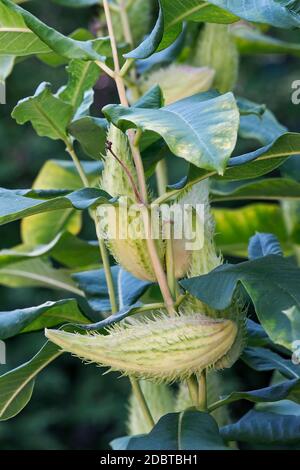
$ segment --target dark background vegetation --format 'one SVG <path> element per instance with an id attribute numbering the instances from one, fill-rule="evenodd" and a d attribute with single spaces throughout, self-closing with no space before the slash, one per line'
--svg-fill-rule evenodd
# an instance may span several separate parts
<path id="1" fill-rule="evenodd" d="M 0 449 L 105 449 L 112 438 L 126 433 L 126 405 L 129 388 L 127 380 L 112 374 L 103 376 L 100 369 L 93 366 L 85 366 L 71 356 L 64 356 L 51 365 L 38 377 L 32 400 L 22 413 L 12 420 L 0 423 Z M 51 158 L 66 159 L 62 143 L 37 137 L 30 125 L 18 126 L 10 116 L 12 109 L 19 99 L 33 94 L 40 81 L 50 81 L 55 89 L 66 82 L 65 68 L 52 69 L 33 58 L 18 62 L 7 83 L 7 105 L 0 106 L 0 186 L 8 188 L 28 188 L 45 161 Z M 299 108 L 291 103 L 291 84 L 293 80 L 300 79 L 299 60 L 286 56 L 264 56 L 244 56 L 241 61 L 241 72 L 237 90 L 238 94 L 261 103 L 265 103 L 290 130 L 300 131 Z M 79 26 L 88 26 L 97 12 L 95 8 L 75 10 L 60 7 L 48 1 L 32 2 L 29 9 L 49 24 L 68 34 Z M 0 286 L 0 311 L 40 304 L 47 300 L 61 298 L 61 293 L 44 289 L 9 289 Z M 38 350 L 44 339 L 42 334 L 19 337 L 7 342 L 7 366 L 0 366 L 0 374 L 28 360 Z M 0 227 L 0 248 L 11 247 L 19 243 L 19 222 Z M 236 366 L 236 373 L 250 385 L 258 379 L 254 372 Z M 97 90 L 97 102 L 104 104 L 112 99 L 113 93 L 111 88 Z M 274 31 L 274 35 L 295 42 L 299 41 L 299 32 Z M 87 231 L 84 226 L 84 235 L 92 239 L 95 235 Z M 100 113 L 100 107 L 94 113 Z"/>

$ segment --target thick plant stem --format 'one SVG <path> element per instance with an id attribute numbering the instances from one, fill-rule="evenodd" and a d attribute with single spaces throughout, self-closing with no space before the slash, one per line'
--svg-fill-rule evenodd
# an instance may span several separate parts
<path id="1" fill-rule="evenodd" d="M 168 312 L 171 316 L 175 315 L 174 301 L 169 288 L 166 275 L 162 266 L 157 250 L 155 242 L 152 235 L 151 218 L 148 208 L 144 205 L 141 209 L 144 224 L 145 232 L 145 237 L 153 269 L 155 274 Z"/>
<path id="2" fill-rule="evenodd" d="M 115 292 L 112 274 L 110 265 L 109 260 L 108 252 L 103 239 L 99 236 L 97 228 L 97 224 L 95 211 L 92 211 L 91 214 L 95 224 L 97 235 L 99 243 L 100 253 L 103 264 L 108 290 L 112 313 L 116 313 L 118 310 L 118 305 L 117 305 Z M 67 151 L 71 157 L 81 179 L 84 187 L 89 187 L 89 183 L 83 168 L 79 159 L 71 143 L 66 141 L 66 147 Z"/>
<path id="3" fill-rule="evenodd" d="M 195 376 L 191 376 L 188 380 L 187 378 L 187 384 L 191 400 L 194 406 L 197 408 L 199 407 L 199 392 L 197 379 Z"/>
<path id="4" fill-rule="evenodd" d="M 151 429 L 154 427 L 155 423 L 152 416 L 149 408 L 146 401 L 140 386 L 139 382 L 135 379 L 131 377 L 130 376 L 130 380 L 132 387 L 133 392 L 137 400 L 146 422 L 147 422 Z"/>
<path id="5" fill-rule="evenodd" d="M 202 411 L 207 411 L 207 387 L 206 370 L 203 370 L 201 374 L 199 378 L 198 377 L 199 389 L 198 393 L 199 399 L 199 409 Z"/>
<path id="6" fill-rule="evenodd" d="M 156 177 L 158 193 L 159 196 L 163 196 L 166 192 L 167 186 L 168 185 L 167 168 L 166 160 L 162 159 L 157 163 L 156 170 Z"/>

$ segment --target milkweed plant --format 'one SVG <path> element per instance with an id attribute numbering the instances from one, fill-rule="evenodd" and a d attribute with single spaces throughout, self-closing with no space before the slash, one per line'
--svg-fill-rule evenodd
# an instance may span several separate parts
<path id="1" fill-rule="evenodd" d="M 300 154 L 300 134 L 288 131 L 264 105 L 235 94 L 242 57 L 247 54 L 286 54 L 299 56 L 300 45 L 278 39 L 277 30 L 300 28 L 300 1 L 274 0 L 255 1 L 145 0 L 53 0 L 53 4 L 73 8 L 89 8 L 93 29 L 83 25 L 67 37 L 29 12 L 31 2 L 0 0 L 0 80 L 9 82 L 9 74 L 18 61 L 34 56 L 49 67 L 66 67 L 66 80 L 57 91 L 46 81 L 15 105 L 11 116 L 20 126 L 29 123 L 40 137 L 61 141 L 70 160 L 47 160 L 29 189 L 0 189 L 0 224 L 21 220 L 21 245 L 0 251 L 0 283 L 15 288 L 34 285 L 59 289 L 62 299 L 31 307 L 0 313 L 0 339 L 4 341 L 21 334 L 44 330 L 45 344 L 31 360 L 0 376 L 0 420 L 13 419 L 29 403 L 38 373 L 63 354 L 71 353 L 83 362 L 95 364 L 95 374 L 114 370 L 132 385 L 128 400 L 127 437 L 116 436 L 112 449 L 266 449 L 300 449 L 300 294 L 299 183 L 292 173 L 281 173 L 282 166 L 289 158 Z M 250 389 L 233 379 L 238 367 L 269 373 L 269 381 L 263 389 Z M 94 87 L 105 75 L 115 94 L 115 102 L 95 110 Z M 96 243 L 80 238 L 82 223 L 93 227 Z M 232 414 L 232 403 L 241 400 L 248 402 L 247 411 L 239 416 Z M 233 208 L 227 201 L 239 202 Z"/>

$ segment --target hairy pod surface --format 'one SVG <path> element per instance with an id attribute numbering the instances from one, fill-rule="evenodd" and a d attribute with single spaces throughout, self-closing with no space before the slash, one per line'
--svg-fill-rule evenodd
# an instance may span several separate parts
<path id="1" fill-rule="evenodd" d="M 212 367 L 229 351 L 237 335 L 237 325 L 230 320 L 217 320 L 208 318 L 198 313 L 190 315 L 179 315 L 173 318 L 161 315 L 149 319 L 132 321 L 129 325 L 125 323 L 119 324 L 109 329 L 109 335 L 94 334 L 82 335 L 70 333 L 60 330 L 45 330 L 46 337 L 66 351 L 80 357 L 84 360 L 96 363 L 102 366 L 107 366 L 126 375 L 162 382 L 172 382 L 176 380 L 183 380 L 207 368 Z"/>
<path id="2" fill-rule="evenodd" d="M 99 236 L 104 239 L 111 253 L 117 262 L 128 271 L 138 278 L 151 281 L 155 281 L 156 279 L 150 259 L 148 254 L 147 243 L 144 236 L 144 224 L 142 219 L 142 215 L 137 212 L 131 211 L 131 206 L 135 201 L 135 194 L 131 183 L 124 169 L 110 151 L 106 152 L 104 168 L 100 184 L 102 188 L 111 195 L 119 198 L 119 207 L 100 207 L 97 213 L 97 227 Z M 113 125 L 111 125 L 108 133 L 107 140 L 112 143 L 112 149 L 115 154 L 122 162 L 131 174 L 134 182 L 137 186 L 137 176 L 130 147 L 127 136 L 120 130 Z M 164 247 L 161 240 L 157 240 L 157 249 L 162 262 L 164 255 Z"/>

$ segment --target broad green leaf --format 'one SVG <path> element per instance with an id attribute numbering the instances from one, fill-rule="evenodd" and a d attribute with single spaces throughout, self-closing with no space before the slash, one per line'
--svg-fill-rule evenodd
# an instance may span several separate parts
<path id="1" fill-rule="evenodd" d="M 262 33 L 259 29 L 255 29 L 253 25 L 249 26 L 239 23 L 231 27 L 231 33 L 235 40 L 239 50 L 243 54 L 287 54 L 299 57 L 300 55 L 300 45 L 296 43 L 290 43 L 270 36 Z"/>
<path id="2" fill-rule="evenodd" d="M 50 52 L 49 47 L 44 43 L 28 28 L 20 15 L 6 7 L 2 1 L 0 4 L 0 55 L 15 55 L 20 56 L 33 54 Z"/>
<path id="3" fill-rule="evenodd" d="M 181 285 L 192 294 L 215 309 L 222 310 L 230 306 L 237 286 L 240 282 L 248 293 L 253 303 L 260 322 L 273 342 L 281 345 L 293 351 L 293 343 L 299 339 L 300 329 L 300 269 L 294 266 L 291 261 L 280 256 L 270 255 L 266 257 L 234 265 L 226 263 L 206 275 L 181 281 Z"/>
<path id="4" fill-rule="evenodd" d="M 161 418 L 152 430 L 148 435 L 132 437 L 129 441 L 126 450 L 230 450 L 225 445 L 219 433 L 218 425 L 215 421 L 209 414 L 192 410 L 188 410 L 181 413 L 176 413 L 168 414 Z"/>
<path id="5" fill-rule="evenodd" d="M 54 238 L 50 243 L 43 245 L 32 246 L 22 245 L 17 246 L 11 249 L 0 250 L 0 267 L 7 266 L 10 264 L 14 263 L 28 259 L 41 257 L 49 254 L 54 248 L 58 243 L 62 235 L 60 234 Z"/>
<path id="6" fill-rule="evenodd" d="M 52 289 L 64 290 L 83 297 L 83 292 L 77 288 L 69 273 L 62 269 L 54 269 L 51 264 L 40 259 L 33 259 L 10 264 L 1 268 L 0 269 L 0 285 L 4 285 L 8 287 L 42 287 Z"/>
<path id="7" fill-rule="evenodd" d="M 238 441 L 256 443 L 261 444 L 265 446 L 269 444 L 292 444 L 300 442 L 300 416 L 282 415 L 275 413 L 262 412 L 253 410 L 251 410 L 236 423 L 225 426 L 220 430 L 222 436 L 225 440 L 232 441 Z"/>
<path id="8" fill-rule="evenodd" d="M 72 269 L 85 268 L 99 265 L 100 261 L 100 254 L 98 241 L 88 242 L 77 237 L 66 231 L 59 239 L 53 248 L 50 253 L 51 257 L 66 267 Z"/>
<path id="9" fill-rule="evenodd" d="M 236 0 L 209 0 L 209 3 L 224 9 L 243 19 L 251 22 L 267 24 L 277 27 L 290 29 L 300 27 L 300 14 L 299 7 L 295 8 L 295 1 L 260 0 L 259 5 L 256 0 L 242 0 L 244 1 Z"/>
<path id="10" fill-rule="evenodd" d="M 248 183 L 243 185 L 239 185 L 236 189 L 232 189 L 225 186 L 220 186 L 212 187 L 212 200 L 215 201 L 244 200 L 256 200 L 254 199 L 263 200 L 294 199 L 298 200 L 300 197 L 300 183 L 288 178 L 270 178 Z"/>
<path id="11" fill-rule="evenodd" d="M 56 67 L 67 64 L 69 61 L 69 59 L 58 54 L 50 50 L 50 52 L 41 54 L 37 54 L 38 59 L 48 65 L 52 67 Z M 94 37 L 92 33 L 88 30 L 83 28 L 78 28 L 69 35 L 70 38 L 73 39 L 81 41 L 88 41 L 94 39 Z"/>
<path id="12" fill-rule="evenodd" d="M 215 97 L 214 93 L 207 92 L 195 95 L 159 109 L 126 108 L 120 105 L 109 105 L 103 108 L 103 112 L 108 119 L 123 130 L 136 127 L 155 132 L 163 138 L 172 152 L 176 155 L 192 163 L 198 167 L 223 173 L 229 158 L 235 146 L 239 123 L 239 112 L 234 98 L 231 93 Z"/>
<path id="13" fill-rule="evenodd" d="M 110 304 L 107 285 L 104 270 L 102 269 L 80 272 L 73 275 L 73 278 L 77 283 L 79 287 L 85 294 L 90 306 L 94 311 L 105 312 L 110 311 Z M 130 306 L 137 301 L 151 284 L 150 282 L 140 280 L 135 277 L 118 266 L 112 266 L 112 272 L 115 290 L 115 291 L 120 309 Z"/>
<path id="14" fill-rule="evenodd" d="M 45 136 L 55 140 L 60 139 L 65 142 L 67 141 L 67 134 L 66 129 L 71 120 L 74 111 L 72 105 L 65 102 L 51 93 L 51 84 L 43 82 L 37 89 L 34 95 L 18 102 L 12 113 L 12 117 L 16 120 L 18 124 L 23 124 L 30 121 L 35 130 L 39 136 Z"/>
<path id="15" fill-rule="evenodd" d="M 50 302 L 50 301 L 38 306 L 6 312 L 0 312 L 0 339 L 4 340 L 11 337 L 15 336 L 20 333 L 35 331 L 49 327 L 49 328 L 66 323 L 89 323 L 89 321 L 81 312 L 76 301 L 72 299 L 68 299 L 55 302 Z"/>
<path id="16" fill-rule="evenodd" d="M 4 45 L 0 51 L 3 54 L 24 55 L 49 52 L 49 49 L 69 59 L 94 60 L 105 61 L 105 56 L 101 55 L 102 47 L 106 52 L 107 48 L 107 38 L 100 38 L 89 41 L 80 41 L 67 37 L 45 24 L 29 12 L 14 3 L 10 0 L 1 0 L 0 21 L 4 23 L 2 27 L 4 31 L 0 35 L 0 42 Z M 8 35 L 13 33 L 7 30 L 7 17 L 9 22 L 8 26 L 12 26 L 14 29 L 12 39 Z M 25 41 L 27 38 L 27 43 L 24 48 L 24 34 L 28 35 L 30 39 L 25 36 Z M 13 50 L 9 50 L 12 43 Z M 35 44 L 36 40 L 39 43 Z M 34 44 L 35 48 L 30 43 Z"/>
<path id="17" fill-rule="evenodd" d="M 68 83 L 59 94 L 59 98 L 64 101 L 71 105 L 74 111 L 79 107 L 83 100 L 85 92 L 89 90 L 94 86 L 98 79 L 100 74 L 100 69 L 95 63 L 90 61 L 72 60 L 67 67 L 69 78 Z"/>
<path id="18" fill-rule="evenodd" d="M 17 246 L 9 249 L 0 250 L 0 267 L 6 267 L 10 264 L 34 258 L 49 256 L 68 268 L 79 268 L 91 266 L 99 264 L 100 260 L 100 256 L 98 242 L 88 242 L 77 237 L 68 232 L 60 233 L 52 240 L 47 244 L 35 245 L 35 246 L 23 244 Z"/>
<path id="19" fill-rule="evenodd" d="M 97 160 L 101 159 L 101 154 L 105 153 L 105 146 L 107 134 L 107 120 L 102 118 L 98 118 L 87 116 L 76 120 L 72 121 L 68 128 L 68 130 L 73 137 L 80 143 L 85 153 L 91 157 Z"/>
<path id="20" fill-rule="evenodd" d="M 257 233 L 252 237 L 250 238 L 248 251 L 249 255 L 249 259 L 255 259 L 263 257 L 272 254 L 281 256 L 283 255 L 279 240 L 275 235 L 268 233 Z"/>
<path id="21" fill-rule="evenodd" d="M 32 190 L 14 190 L 0 189 L 0 225 L 33 215 L 60 209 L 68 209 L 72 208 L 82 210 L 93 208 L 100 204 L 107 204 L 109 200 L 109 195 L 100 189 L 92 188 L 86 188 L 72 192 L 62 196 L 50 197 L 47 199 L 39 199 L 35 197 L 36 193 Z"/>
<path id="22" fill-rule="evenodd" d="M 136 49 L 125 55 L 125 57 L 130 57 L 138 59 L 143 59 L 148 57 L 153 54 L 156 50 L 161 50 L 171 45 L 181 33 L 183 22 L 187 20 L 194 21 L 220 23 L 231 23 L 237 20 L 237 17 L 206 2 L 198 0 L 186 0 L 183 2 L 180 0 L 159 0 L 160 9 L 158 19 L 152 32 Z"/>
<path id="23" fill-rule="evenodd" d="M 40 214 L 24 219 L 21 225 L 21 233 L 23 242 L 28 245 L 41 244 L 46 244 L 50 242 L 62 231 L 66 230 L 74 234 L 79 233 L 81 226 L 81 215 L 73 209 L 54 211 L 52 213 Z M 68 161 L 52 160 L 48 160 L 43 166 L 33 184 L 33 189 L 42 190 L 66 189 L 73 190 L 79 189 L 83 186 L 74 164 Z M 98 181 L 102 167 L 102 163 L 86 162 L 82 162 L 83 168 L 91 186 L 92 186 Z"/>
<path id="24" fill-rule="evenodd" d="M 289 379 L 300 379 L 300 365 L 293 364 L 292 360 L 283 358 L 278 354 L 265 348 L 257 347 L 247 347 L 244 351 L 242 356 L 242 360 L 251 368 L 258 371 L 278 371 L 285 377 Z"/>
<path id="25" fill-rule="evenodd" d="M 34 384 L 34 380 L 37 375 L 55 359 L 62 354 L 61 350 L 56 346 L 53 343 L 47 342 L 37 354 L 29 361 L 15 369 L 8 372 L 0 377 L 0 421 L 10 419 L 19 413 L 27 404 L 31 397 Z"/>
<path id="26" fill-rule="evenodd" d="M 265 331 L 260 324 L 255 322 L 252 320 L 248 318 L 246 321 L 247 333 L 247 346 L 252 347 L 275 347 L 274 343 L 272 343 L 272 342 Z"/>
<path id="27" fill-rule="evenodd" d="M 140 46 L 125 56 L 141 59 L 147 58 L 157 50 L 163 49 L 169 46 L 173 43 L 182 31 L 182 25 L 184 21 L 222 23 L 231 23 L 236 21 L 240 18 L 253 22 L 259 23 L 268 24 L 282 28 L 291 28 L 300 27 L 300 15 L 299 10 L 293 10 L 293 2 L 286 2 L 283 4 L 276 0 L 261 0 L 259 7 L 256 0 L 245 0 L 242 2 L 239 0 L 212 0 L 208 2 L 197 0 L 186 0 L 183 2 L 180 0 L 159 0 L 160 12 L 156 25 L 150 35 Z"/>
<path id="28" fill-rule="evenodd" d="M 284 249 L 290 250 L 289 239 L 283 216 L 282 210 L 279 206 L 271 204 L 253 204 L 235 209 L 229 209 L 225 208 L 213 210 L 213 214 L 216 221 L 216 242 L 218 247 L 222 253 L 239 257 L 247 257 L 249 239 L 257 232 L 268 232 L 276 235 Z"/>
<path id="29" fill-rule="evenodd" d="M 221 397 L 220 401 L 210 407 L 210 410 L 212 410 L 216 407 L 220 406 L 224 406 L 239 400 L 245 400 L 256 403 L 274 402 L 286 399 L 294 401 L 297 403 L 300 403 L 300 379 L 293 379 L 271 386 L 261 389 L 249 391 L 241 392 L 232 392 L 227 396 Z"/>
<path id="30" fill-rule="evenodd" d="M 217 180 L 226 181 L 231 181 L 258 178 L 276 169 L 286 161 L 286 159 L 293 155 L 299 156 L 300 152 L 300 134 L 296 133 L 285 133 L 277 138 L 271 143 L 262 147 L 255 151 L 236 157 L 230 159 L 225 174 L 221 177 L 214 172 L 205 171 L 198 168 L 194 165 L 190 165 L 189 171 L 186 177 L 182 178 L 180 182 L 170 187 L 170 196 L 174 194 L 177 196 L 184 191 L 198 182 L 206 178 L 211 177 Z"/>

